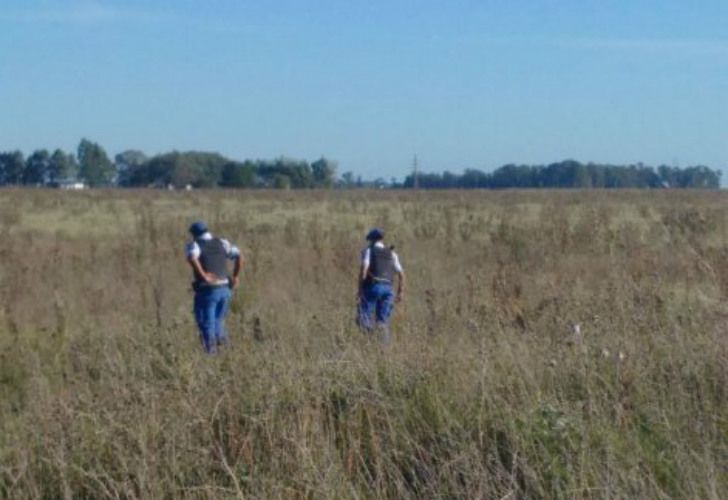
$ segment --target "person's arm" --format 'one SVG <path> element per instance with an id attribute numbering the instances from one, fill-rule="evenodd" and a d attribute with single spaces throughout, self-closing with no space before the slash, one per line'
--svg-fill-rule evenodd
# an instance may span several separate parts
<path id="1" fill-rule="evenodd" d="M 362 292 L 362 287 L 367 277 L 369 268 L 369 263 L 361 263 L 360 270 L 357 279 L 357 299 L 361 298 Z"/>
<path id="2" fill-rule="evenodd" d="M 187 260 L 190 265 L 195 273 L 195 275 L 199 277 L 204 281 L 209 284 L 214 283 L 217 278 L 210 273 L 205 272 L 197 258 L 191 255 L 187 257 Z"/>
<path id="3" fill-rule="evenodd" d="M 395 297 L 396 302 L 401 301 L 404 293 L 405 285 L 405 277 L 403 269 L 399 259 L 398 255 L 393 251 L 394 268 L 398 283 L 396 296 Z M 390 248 L 394 251 L 394 245 Z"/>
<path id="4" fill-rule="evenodd" d="M 403 295 L 405 288 L 405 275 L 403 271 L 398 271 L 400 272 L 396 272 L 396 274 L 398 278 L 398 283 L 396 297 L 396 301 L 398 302 L 402 300 Z"/>
<path id="5" fill-rule="evenodd" d="M 370 262 L 370 249 L 368 248 L 362 252 L 361 257 L 361 261 L 359 273 L 357 277 L 357 300 L 361 299 L 362 293 L 362 288 L 364 283 L 367 278 L 369 270 Z"/>
<path id="6" fill-rule="evenodd" d="M 236 288 L 239 283 L 239 275 L 244 265 L 244 259 L 242 253 L 238 253 L 234 258 L 234 266 L 232 278 L 232 288 Z"/>

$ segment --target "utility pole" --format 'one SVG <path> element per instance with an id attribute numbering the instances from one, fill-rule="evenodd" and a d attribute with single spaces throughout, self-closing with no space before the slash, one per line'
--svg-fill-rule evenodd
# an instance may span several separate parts
<path id="1" fill-rule="evenodd" d="M 419 186 L 418 163 L 418 158 L 416 154 L 414 156 L 412 166 L 413 164 L 413 188 L 418 190 Z"/>

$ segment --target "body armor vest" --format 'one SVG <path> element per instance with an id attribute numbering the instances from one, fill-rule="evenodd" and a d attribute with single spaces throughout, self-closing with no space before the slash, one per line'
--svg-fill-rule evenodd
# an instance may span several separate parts
<path id="1" fill-rule="evenodd" d="M 379 282 L 392 283 L 395 273 L 395 269 L 393 253 L 391 249 L 372 245 L 370 248 L 370 262 L 367 281 L 371 283 L 374 282 Z"/>
<path id="2" fill-rule="evenodd" d="M 226 279 L 228 274 L 227 265 L 227 253 L 222 241 L 218 238 L 214 238 L 209 240 L 196 240 L 200 250 L 199 262 L 205 272 L 214 274 L 220 279 Z M 199 276 L 194 276 L 195 283 L 200 284 L 205 282 Z"/>

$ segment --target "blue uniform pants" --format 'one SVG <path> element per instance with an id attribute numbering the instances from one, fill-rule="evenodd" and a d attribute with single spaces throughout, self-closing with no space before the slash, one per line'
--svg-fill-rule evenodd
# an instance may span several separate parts
<path id="1" fill-rule="evenodd" d="M 381 331 L 383 343 L 388 343 L 389 339 L 389 327 L 388 323 L 394 306 L 394 295 L 391 284 L 387 283 L 374 283 L 363 287 L 358 307 L 357 325 L 369 334 L 373 331 L 375 326 Z M 372 315 L 374 315 L 376 320 L 376 325 L 372 325 Z"/>
<path id="2" fill-rule="evenodd" d="M 226 345 L 228 342 L 228 338 L 224 328 L 224 318 L 227 313 L 231 294 L 231 290 L 226 286 L 220 286 L 216 287 L 202 287 L 195 293 L 194 304 L 194 313 L 199 331 L 200 339 L 202 346 L 207 353 L 215 353 L 218 345 Z"/>

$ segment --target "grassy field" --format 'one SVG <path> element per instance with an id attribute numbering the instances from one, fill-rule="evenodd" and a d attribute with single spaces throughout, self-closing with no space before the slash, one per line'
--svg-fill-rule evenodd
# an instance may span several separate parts
<path id="1" fill-rule="evenodd" d="M 17 498 L 728 498 L 728 196 L 717 192 L 209 192 L 173 193 L 148 191 L 67 193 L 38 190 L 3 190 L 0 197 L 0 497 Z M 227 323 L 234 346 L 218 357 L 203 356 L 192 319 L 189 271 L 183 256 L 187 225 L 199 217 L 240 246 L 248 262 Z M 357 259 L 367 227 L 385 226 L 409 277 L 407 295 L 394 314 L 392 344 L 385 348 L 364 338 L 353 326 Z"/>

